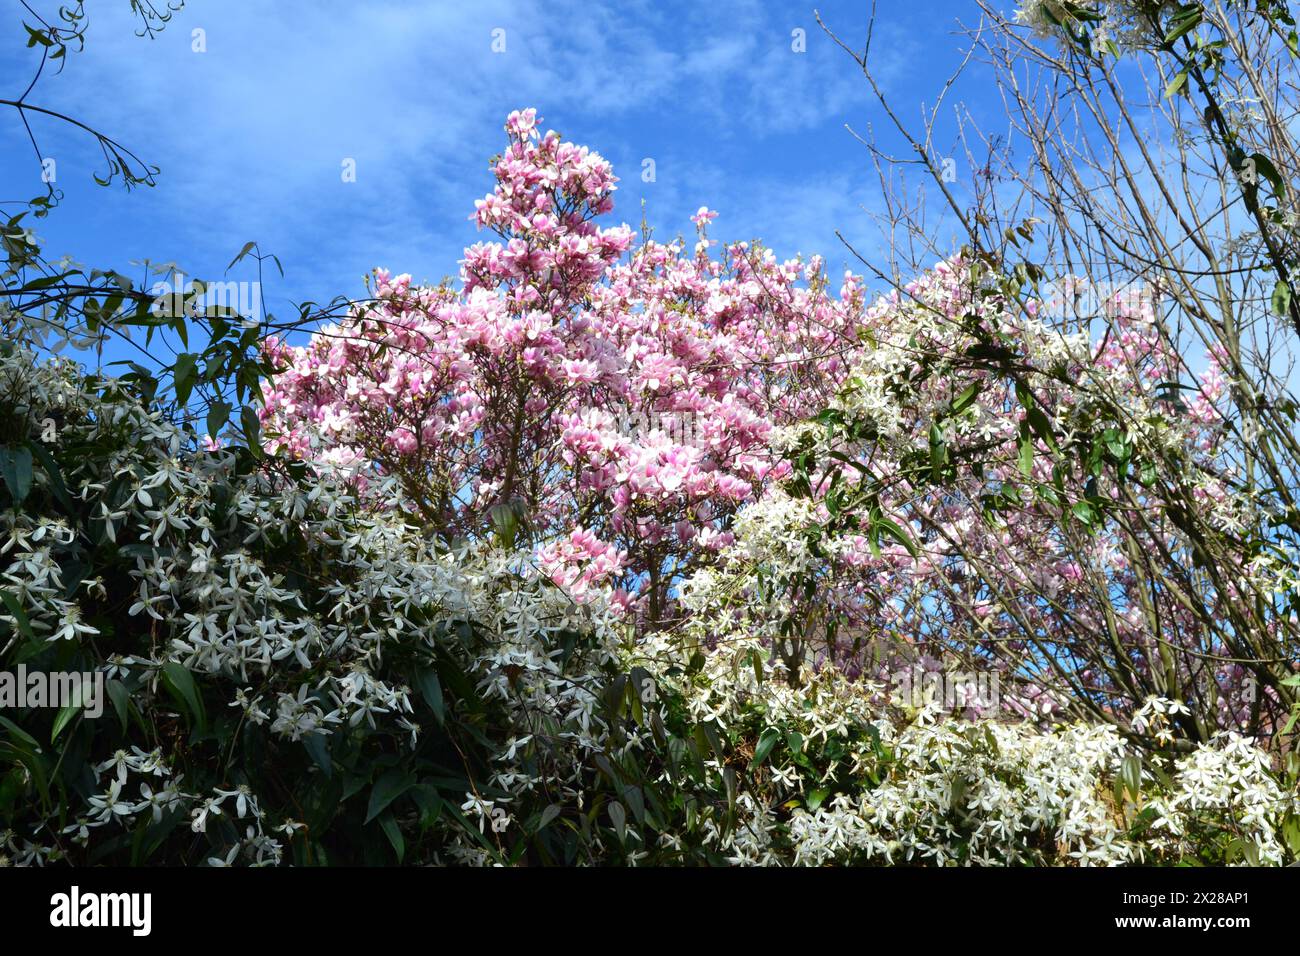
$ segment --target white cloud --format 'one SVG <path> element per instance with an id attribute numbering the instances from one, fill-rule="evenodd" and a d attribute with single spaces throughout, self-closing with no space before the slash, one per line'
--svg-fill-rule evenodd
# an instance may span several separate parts
<path id="1" fill-rule="evenodd" d="M 184 260 L 193 272 L 216 270 L 250 237 L 282 257 L 291 276 L 283 286 L 297 298 L 353 293 L 363 272 L 379 263 L 432 280 L 455 270 L 460 248 L 474 236 L 466 220 L 474 198 L 490 189 L 485 160 L 502 145 L 500 125 L 508 109 L 535 104 L 549 124 L 613 158 L 627 185 L 615 215 L 638 222 L 637 196 L 647 195 L 653 220 L 690 229 L 684 218 L 703 202 L 722 210 L 719 237 L 764 236 L 777 250 L 836 253 L 833 229 L 859 218 L 866 180 L 853 168 L 828 176 L 814 147 L 803 153 L 803 137 L 861 118 L 869 105 L 850 59 L 821 34 L 808 8 L 756 2 L 668 7 L 647 0 L 603 6 L 578 1 L 482 0 L 472 5 L 404 2 L 204 3 L 195 0 L 153 42 L 133 37 L 125 4 L 96 8 L 86 51 L 71 58 L 66 73 L 44 84 L 41 96 L 113 133 L 163 168 L 158 188 L 151 194 L 93 193 L 91 210 L 71 206 L 58 214 L 109 228 L 132 227 L 128 254 Z M 905 67 L 908 44 L 898 32 L 877 41 L 887 75 Z M 63 176 L 86 175 L 94 155 L 56 133 L 59 149 L 71 154 Z M 660 180 L 649 190 L 636 181 L 646 154 L 660 162 Z M 792 52 L 790 30 L 807 29 L 808 53 Z M 357 183 L 341 182 L 343 159 L 357 161 Z M 191 30 L 204 29 L 207 53 L 191 52 Z M 505 29 L 506 53 L 491 52 L 494 28 Z M 779 153 L 765 154 L 767 143 L 781 143 Z"/>

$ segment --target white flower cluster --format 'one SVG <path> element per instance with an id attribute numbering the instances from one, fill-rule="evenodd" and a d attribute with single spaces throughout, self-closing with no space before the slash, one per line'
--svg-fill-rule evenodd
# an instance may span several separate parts
<path id="1" fill-rule="evenodd" d="M 44 866 L 65 856 L 64 840 L 82 848 L 89 845 L 96 830 L 107 827 L 130 829 L 139 823 L 158 824 L 165 814 L 178 809 L 189 810 L 191 831 L 206 834 L 210 819 L 231 815 L 243 833 L 222 856 L 208 860 L 211 865 L 230 866 L 238 859 L 252 866 L 277 865 L 282 862 L 283 846 L 266 828 L 267 816 L 248 787 L 241 784 L 229 790 L 214 788 L 210 795 L 188 792 L 182 786 L 182 776 L 174 773 L 159 748 L 147 753 L 134 745 L 130 750 L 119 750 L 93 768 L 98 788 L 77 818 L 60 829 L 51 820 L 35 827 L 30 840 L 9 831 L 0 835 L 0 864 Z M 272 831 L 286 836 L 302 824 L 286 819 Z"/>
<path id="2" fill-rule="evenodd" d="M 1248 740 L 1230 736 L 1139 770 L 1137 792 L 1117 787 L 1136 755 L 1113 728 L 960 721 L 892 709 L 881 686 L 826 667 L 790 666 L 779 652 L 780 602 L 752 601 L 754 563 L 800 564 L 809 556 L 797 532 L 809 517 L 803 504 L 777 495 L 738 516 L 733 558 L 699 573 L 684 589 L 687 625 L 633 641 L 600 592 L 579 605 L 532 567 L 526 555 L 474 544 L 448 553 L 405 522 L 400 507 L 361 506 L 346 484 L 323 477 L 307 489 L 257 468 L 240 470 L 234 453 L 190 453 L 180 431 L 132 401 L 79 387 L 71 367 L 41 365 L 17 353 L 0 360 L 0 385 L 22 395 L 34 422 L 57 407 L 65 446 L 110 449 L 103 455 L 65 456 L 61 485 L 89 519 L 74 527 L 15 508 L 0 517 L 8 644 L 65 642 L 96 656 L 111 679 L 129 682 L 154 715 L 175 708 L 159 687 L 181 664 L 207 686 L 227 688 L 237 718 L 291 744 L 377 727 L 399 748 L 416 748 L 422 731 L 398 662 L 456 653 L 478 696 L 499 719 L 487 728 L 493 769 L 465 794 L 459 810 L 470 827 L 449 830 L 441 861 L 496 863 L 489 840 L 512 838 L 536 806 L 594 807 L 593 765 L 682 743 L 665 740 L 664 722 L 681 719 L 718 729 L 746 755 L 766 748 L 753 785 L 728 795 L 731 768 L 721 752 L 705 758 L 707 781 L 734 818 L 692 807 L 692 827 L 616 817 L 631 862 L 692 839 L 733 864 L 812 864 L 861 862 L 1108 864 L 1176 860 L 1223 836 L 1240 842 L 1244 859 L 1277 864 L 1295 853 L 1279 838 L 1285 814 L 1300 812 L 1298 797 L 1280 787 L 1266 755 Z M 268 798 L 233 778 L 202 787 L 182 778 L 170 736 L 151 752 L 137 747 L 93 756 L 94 789 L 83 806 L 32 812 L 24 832 L 0 831 L 0 863 L 41 864 L 180 810 L 195 834 L 220 835 L 208 864 L 280 864 L 301 822 L 267 810 Z M 600 703 L 609 675 L 641 667 L 650 675 L 638 692 L 646 717 L 614 729 Z M 113 594 L 111 582 L 70 573 L 95 546 L 125 553 L 129 594 Z M 107 634 L 99 626 L 106 603 L 120 604 L 138 635 Z M 1155 701 L 1138 715 L 1165 728 L 1176 703 Z M 662 768 L 648 782 L 671 794 L 677 782 Z M 40 492 L 53 494 L 54 475 L 38 473 Z"/>
<path id="3" fill-rule="evenodd" d="M 1242 862 L 1280 864 L 1287 856 L 1277 834 L 1277 821 L 1300 808 L 1300 797 L 1283 793 L 1269 771 L 1266 754 L 1235 734 L 1177 759 L 1164 784 L 1149 772 L 1142 776 L 1143 795 L 1137 798 L 1113 786 L 1125 758 L 1135 760 L 1114 729 L 1076 724 L 1045 733 L 1028 725 L 917 721 L 888 742 L 898 761 L 880 787 L 839 797 L 812 813 L 797 809 L 790 825 L 796 863 L 917 861 L 937 864 L 1018 865 L 1073 861 L 1085 866 L 1173 862 L 1194 854 L 1202 842 L 1223 836 L 1242 842 Z"/>
<path id="4" fill-rule="evenodd" d="M 564 788 L 564 761 L 550 764 L 551 779 L 518 772 L 518 740 L 545 728 L 547 751 L 576 766 L 585 751 L 600 745 L 590 673 L 568 676 L 565 667 L 594 668 L 616 657 L 617 637 L 604 595 L 578 606 L 521 555 L 472 544 L 449 553 L 403 521 L 403 510 L 372 482 L 363 508 L 349 483 L 321 473 L 311 485 L 273 479 L 265 469 L 239 469 L 233 451 L 189 452 L 183 432 L 110 386 L 103 392 L 85 388 L 73 364 L 38 364 L 30 354 L 0 356 L 0 389 L 21 399 L 33 436 L 46 416 L 58 414 L 60 445 L 104 450 L 65 464 L 57 478 L 36 465 L 37 486 L 63 486 L 87 521 L 77 529 L 19 508 L 0 514 L 0 584 L 14 602 L 0 616 L 11 635 L 0 651 L 8 654 L 23 641 L 74 643 L 94 658 L 110 640 L 90 623 L 107 604 L 121 601 L 133 629 L 146 636 L 131 654 L 104 654 L 106 676 L 135 683 L 165 710 L 172 704 L 159 688 L 167 665 L 177 665 L 230 691 L 229 707 L 286 742 L 310 741 L 356 726 L 381 727 L 414 748 L 422 728 L 413 718 L 412 693 L 387 664 L 394 657 L 429 661 L 460 627 L 488 636 L 466 647 L 465 670 L 484 699 L 503 701 L 520 722 L 516 740 L 503 744 L 503 768 L 487 782 L 496 789 L 519 793 L 539 784 Z M 279 862 L 280 845 L 262 831 L 262 813 L 255 795 L 218 790 L 215 796 L 184 792 L 179 783 L 128 783 L 136 757 L 122 757 L 114 779 L 78 813 L 71 831 L 84 843 L 94 829 L 172 807 L 190 808 L 200 832 L 233 795 L 252 829 L 245 840 L 217 861 Z M 103 580 L 68 577 L 96 545 L 128 556 L 130 595 L 107 591 Z M 568 663 L 558 659 L 556 633 L 583 633 L 584 653 Z M 25 843 L 12 853 L 16 862 L 37 862 L 55 852 L 56 840 Z M 170 775 L 165 758 L 155 754 L 144 776 Z M 50 832 L 44 820 L 32 835 Z"/>
<path id="5" fill-rule="evenodd" d="M 1133 730 L 1168 746 L 1165 755 L 1144 755 L 1111 725 L 957 720 L 927 708 L 917 714 L 890 707 L 883 687 L 869 680 L 851 680 L 834 667 L 791 673 L 773 647 L 770 607 L 745 600 L 744 584 L 760 541 L 778 561 L 794 527 L 782 531 L 746 521 L 737 521 L 736 562 L 697 573 L 685 589 L 693 623 L 674 637 L 650 636 L 637 651 L 645 666 L 665 668 L 683 648 L 710 647 L 700 674 L 678 685 L 693 716 L 720 728 L 777 734 L 781 742 L 762 771 L 770 799 L 737 803 L 741 821 L 720 841 L 734 863 L 815 865 L 861 863 L 1122 865 L 1179 862 L 1208 847 L 1234 843 L 1241 848 L 1235 862 L 1277 864 L 1296 857 L 1298 848 L 1278 836 L 1284 821 L 1300 813 L 1300 794 L 1283 787 L 1267 753 L 1251 740 L 1229 733 L 1179 753 L 1172 717 L 1188 712 L 1182 703 L 1153 697 L 1133 712 Z M 785 819 L 775 810 L 791 800 L 795 808 Z M 784 512 L 785 521 L 798 525 L 798 510 Z M 809 797 L 836 791 L 823 802 Z"/>
<path id="6" fill-rule="evenodd" d="M 1120 50 L 1138 50 L 1151 47 L 1155 41 L 1146 15 L 1152 4 L 1142 4 L 1143 9 L 1129 0 L 1100 0 L 1087 5 L 1100 16 L 1100 20 L 1090 24 L 1093 52 L 1098 55 L 1108 50 L 1107 44 L 1113 41 Z M 1016 14 L 1016 21 L 1032 28 L 1037 35 L 1046 38 L 1060 35 L 1061 24 L 1069 22 L 1071 18 L 1065 6 L 1058 0 L 1020 0 Z M 1178 7 L 1176 3 L 1168 2 L 1159 5 L 1165 8 Z"/>

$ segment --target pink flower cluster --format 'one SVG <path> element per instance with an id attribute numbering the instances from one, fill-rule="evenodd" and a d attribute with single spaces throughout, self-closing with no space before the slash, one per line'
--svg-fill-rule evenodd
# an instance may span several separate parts
<path id="1" fill-rule="evenodd" d="M 771 251 L 741 243 L 725 248 L 717 259 L 698 253 L 683 240 L 634 242 L 632 229 L 598 222 L 612 208 L 617 179 L 600 154 L 538 130 L 536 112 L 524 109 L 506 120 L 507 146 L 494 165 L 495 186 L 470 217 L 495 237 L 465 249 L 458 288 L 412 286 L 410 276 L 375 270 L 374 300 L 356 308 L 346 322 L 319 330 L 305 346 L 267 345 L 283 370 L 270 382 L 263 417 L 270 445 L 309 458 L 327 451 L 338 460 L 361 460 L 398 479 L 417 512 L 448 538 L 479 536 L 489 528 L 488 509 L 500 502 L 521 502 L 549 562 L 618 554 L 596 573 L 601 579 L 619 575 L 630 594 L 667 590 L 699 557 L 728 543 L 730 515 L 786 472 L 770 441 L 774 426 L 798 420 L 823 408 L 839 383 L 861 308 L 861 292 L 852 278 L 832 297 L 820 259 L 779 261 Z M 608 550 L 564 551 L 576 528 Z M 703 209 L 693 218 L 701 230 L 716 214 Z"/>
<path id="2" fill-rule="evenodd" d="M 585 600 L 591 588 L 605 584 L 618 576 L 623 569 L 627 554 L 602 541 L 589 531 L 579 528 L 572 531 L 566 538 L 543 545 L 537 555 L 539 563 L 555 584 L 563 588 L 578 602 Z"/>

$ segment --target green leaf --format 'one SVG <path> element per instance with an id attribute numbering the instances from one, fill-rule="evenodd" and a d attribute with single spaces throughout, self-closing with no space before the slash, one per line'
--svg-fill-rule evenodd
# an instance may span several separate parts
<path id="1" fill-rule="evenodd" d="M 261 422 L 256 410 L 251 406 L 242 406 L 240 413 L 241 424 L 247 446 L 256 452 L 261 450 L 260 432 L 261 428 Z"/>
<path id="2" fill-rule="evenodd" d="M 422 830 L 426 830 L 435 823 L 441 814 L 443 802 L 437 787 L 426 782 L 411 789 L 410 794 L 411 798 L 420 810 L 420 826 Z"/>
<path id="3" fill-rule="evenodd" d="M 1171 44 L 1198 26 L 1202 20 L 1202 11 L 1193 5 L 1179 14 L 1172 19 L 1173 27 L 1165 37 L 1165 44 Z"/>
<path id="4" fill-rule="evenodd" d="M 27 47 L 33 47 L 38 44 L 44 47 L 48 48 L 54 45 L 54 42 L 48 34 L 24 24 L 25 29 L 27 29 L 29 35 Z"/>
<path id="5" fill-rule="evenodd" d="M 217 438 L 229 419 L 233 407 L 222 399 L 212 402 L 206 417 L 206 425 L 208 433 L 213 439 Z"/>
<path id="6" fill-rule="evenodd" d="M 1288 816 L 1283 824 L 1282 831 L 1283 837 L 1287 845 L 1294 855 L 1300 856 L 1300 817 L 1292 816 Z"/>
<path id="7" fill-rule="evenodd" d="M 51 742 L 53 743 L 72 720 L 82 709 L 82 702 L 78 700 L 61 708 L 56 716 L 51 733 Z"/>
<path id="8" fill-rule="evenodd" d="M 163 683 L 187 712 L 190 718 L 201 731 L 206 725 L 206 715 L 202 699 L 192 674 L 182 665 L 176 662 L 168 662 L 163 665 L 162 672 Z"/>
<path id="9" fill-rule="evenodd" d="M 323 734 L 314 733 L 305 735 L 302 739 L 305 750 L 327 780 L 333 777 L 333 766 L 328 745 L 327 737 Z"/>
<path id="10" fill-rule="evenodd" d="M 1020 427 L 1018 463 L 1019 470 L 1027 477 L 1032 477 L 1034 458 L 1034 448 L 1027 424 L 1022 423 Z"/>
<path id="11" fill-rule="evenodd" d="M 34 751 L 39 752 L 41 748 L 37 740 L 13 722 L 7 718 L 0 716 L 0 725 L 6 728 L 12 736 L 30 746 Z"/>
<path id="12" fill-rule="evenodd" d="M 1046 445 L 1054 451 L 1060 451 L 1049 419 L 1043 411 L 1036 406 L 1026 408 L 1026 418 L 1034 433 L 1043 440 Z"/>
<path id="13" fill-rule="evenodd" d="M 876 522 L 881 529 L 905 548 L 913 558 L 919 556 L 919 551 L 909 535 L 899 524 L 884 516 L 880 516 Z"/>
<path id="14" fill-rule="evenodd" d="M 1136 798 L 1140 795 L 1142 764 L 1141 758 L 1136 755 L 1130 754 L 1123 759 L 1121 766 L 1120 777 L 1124 785 L 1132 796 Z"/>
<path id="15" fill-rule="evenodd" d="M 952 402 L 951 414 L 958 415 L 971 405 L 979 394 L 983 387 L 983 382 L 975 382 L 962 391 Z"/>
<path id="16" fill-rule="evenodd" d="M 502 502 L 494 505 L 489 509 L 489 516 L 498 542 L 502 547 L 509 548 L 513 547 L 519 530 L 519 513 L 516 507 L 510 503 Z"/>
<path id="17" fill-rule="evenodd" d="M 184 407 L 188 401 L 198 377 L 197 357 L 194 353 L 183 352 L 177 356 L 173 368 L 174 385 L 176 401 L 179 406 Z"/>
<path id="18" fill-rule="evenodd" d="M 256 245 L 256 241 L 249 241 L 244 244 L 240 251 L 230 262 L 226 268 L 226 273 L 250 253 Z"/>
<path id="19" fill-rule="evenodd" d="M 368 823 L 381 813 L 396 799 L 416 784 L 416 778 L 400 768 L 392 768 L 382 775 L 371 790 L 367 811 L 367 816 L 364 822 Z"/>
<path id="20" fill-rule="evenodd" d="M 71 499 L 59 468 L 53 457 L 45 447 L 37 443 L 31 446 L 31 450 L 37 461 L 48 476 L 51 489 L 55 498 L 68 515 L 75 514 L 76 509 Z"/>
<path id="21" fill-rule="evenodd" d="M 1285 182 L 1275 166 L 1267 156 L 1261 153 L 1254 153 L 1250 158 L 1257 173 L 1265 178 L 1271 186 L 1275 196 L 1281 197 L 1285 192 Z"/>
<path id="22" fill-rule="evenodd" d="M 1290 733 L 1300 718 L 1300 705 L 1298 705 L 1292 711 L 1287 722 L 1281 731 L 1279 736 L 1284 736 Z"/>
<path id="23" fill-rule="evenodd" d="M 25 611 L 14 594 L 9 591 L 0 591 L 0 598 L 9 614 L 15 618 L 20 633 L 29 640 L 34 640 L 35 636 Z"/>
<path id="24" fill-rule="evenodd" d="M 540 831 L 560 815 L 561 809 L 557 804 L 549 804 L 543 811 L 541 815 L 536 829 Z"/>
<path id="25" fill-rule="evenodd" d="M 1177 94 L 1179 91 L 1184 89 L 1189 74 L 1185 68 L 1177 74 L 1169 83 L 1165 89 L 1164 94 L 1164 98 L 1169 98 Z"/>
<path id="26" fill-rule="evenodd" d="M 774 728 L 768 728 L 761 734 L 755 749 L 754 755 L 750 763 L 750 770 L 760 766 L 770 753 L 780 738 L 780 732 Z"/>
<path id="27" fill-rule="evenodd" d="M 440 681 L 436 672 L 430 669 L 421 671 L 418 675 L 418 681 L 423 697 L 433 712 L 436 719 L 441 726 L 445 721 L 445 702 Z"/>
<path id="28" fill-rule="evenodd" d="M 616 800 L 612 800 L 608 806 L 608 813 L 617 833 L 620 843 L 626 843 L 626 812 L 621 803 Z"/>
<path id="29" fill-rule="evenodd" d="M 20 505 L 27 497 L 31 490 L 33 478 L 33 458 L 31 450 L 24 446 L 0 446 L 0 473 L 16 506 Z"/>
<path id="30" fill-rule="evenodd" d="M 1289 312 L 1291 297 L 1291 290 L 1289 284 L 1280 278 L 1276 283 L 1271 298 L 1272 311 L 1277 315 L 1284 316 Z"/>
<path id="31" fill-rule="evenodd" d="M 125 685 L 120 680 L 114 679 L 106 682 L 106 689 L 111 702 L 118 717 L 123 735 L 127 731 L 130 702 L 130 694 Z"/>
<path id="32" fill-rule="evenodd" d="M 378 820 L 380 826 L 396 854 L 398 863 L 403 862 L 405 853 L 405 842 L 397 822 L 391 814 L 386 814 Z"/>
<path id="33" fill-rule="evenodd" d="M 931 479 L 936 482 L 940 481 L 941 473 L 948 459 L 947 445 L 943 438 L 943 434 L 937 423 L 931 425 L 929 437 L 929 450 L 931 470 Z"/>

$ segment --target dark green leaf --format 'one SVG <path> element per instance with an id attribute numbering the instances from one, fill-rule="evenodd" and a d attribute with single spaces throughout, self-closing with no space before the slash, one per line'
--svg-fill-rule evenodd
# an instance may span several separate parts
<path id="1" fill-rule="evenodd" d="M 30 448 L 23 446 L 2 446 L 0 450 L 0 472 L 12 498 L 16 504 L 21 504 L 27 497 L 31 490 L 33 478 L 33 457 Z"/>
<path id="2" fill-rule="evenodd" d="M 382 775 L 371 790 L 365 823 L 368 823 L 381 813 L 396 799 L 416 784 L 416 779 L 403 769 L 393 768 Z"/>
<path id="3" fill-rule="evenodd" d="M 750 769 L 760 766 L 770 753 L 780 738 L 780 732 L 774 728 L 768 728 L 761 734 L 755 749 L 754 755 L 750 763 Z"/>
<path id="4" fill-rule="evenodd" d="M 403 862 L 405 853 L 405 842 L 399 826 L 391 814 L 384 814 L 379 821 L 380 826 L 395 852 L 398 863 Z"/>
<path id="5" fill-rule="evenodd" d="M 164 684 L 186 711 L 193 722 L 202 730 L 206 724 L 206 715 L 202 699 L 192 674 L 182 665 L 176 662 L 166 662 L 162 669 L 162 679 Z"/>

